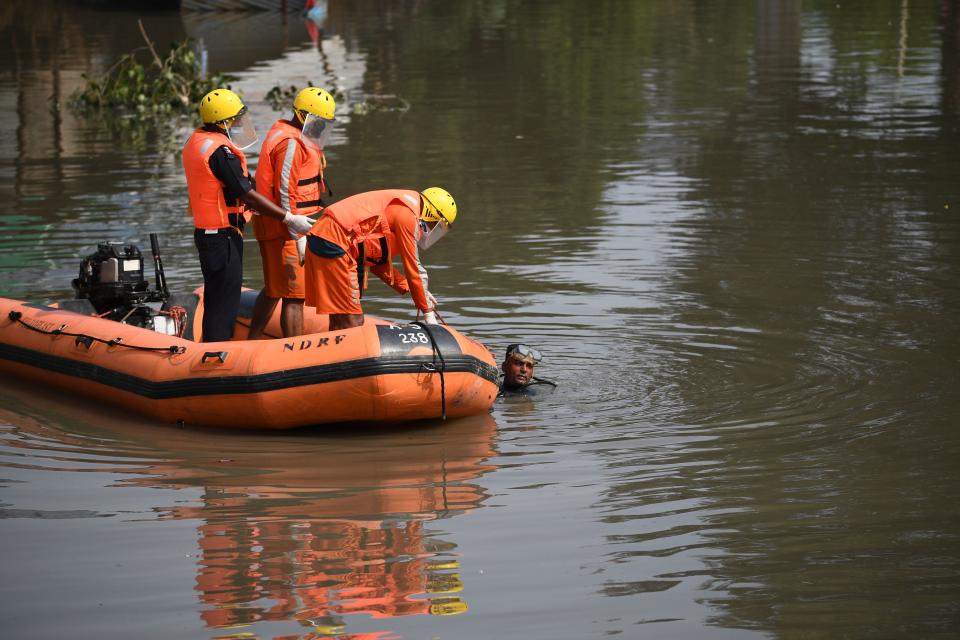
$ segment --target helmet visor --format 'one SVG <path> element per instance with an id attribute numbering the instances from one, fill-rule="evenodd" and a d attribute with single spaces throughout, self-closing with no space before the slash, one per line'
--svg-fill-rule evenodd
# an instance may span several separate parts
<path id="1" fill-rule="evenodd" d="M 243 150 L 251 146 L 257 142 L 258 138 L 253 121 L 250 116 L 246 111 L 242 111 L 227 127 L 227 134 L 234 145 Z"/>
<path id="2" fill-rule="evenodd" d="M 435 222 L 431 222 L 421 221 L 421 225 L 420 234 L 417 240 L 418 245 L 421 250 L 427 250 L 435 244 L 449 232 L 450 226 L 446 221 L 441 219 Z"/>
<path id="3" fill-rule="evenodd" d="M 314 146 L 323 149 L 329 140 L 335 119 L 327 119 L 308 113 L 305 117 L 301 133 L 301 139 L 309 146 Z"/>

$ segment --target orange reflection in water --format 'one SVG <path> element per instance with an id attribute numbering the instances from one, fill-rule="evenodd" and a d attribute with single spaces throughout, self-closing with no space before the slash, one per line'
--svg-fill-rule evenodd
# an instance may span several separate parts
<path id="1" fill-rule="evenodd" d="M 449 422 L 429 429 L 314 439 L 309 451 L 234 452 L 222 472 L 212 476 L 189 468 L 183 478 L 174 478 L 177 469 L 167 470 L 166 479 L 184 487 L 202 482 L 204 493 L 201 504 L 171 508 L 167 517 L 199 520 L 200 561 L 196 587 L 206 608 L 201 613 L 208 626 L 222 628 L 293 619 L 329 634 L 342 629 L 342 617 L 360 613 L 379 619 L 420 614 L 453 615 L 467 610 L 453 544 L 437 539 L 423 530 L 426 521 L 464 513 L 481 505 L 486 496 L 482 488 L 469 482 L 490 468 L 483 462 L 492 455 L 496 425 L 490 416 Z"/>
<path id="2" fill-rule="evenodd" d="M 456 566 L 456 562 L 445 564 L 431 563 L 432 553 L 424 547 L 423 521 L 411 521 L 402 526 L 387 527 L 348 521 L 277 521 L 251 525 L 248 531 L 239 531 L 240 527 L 220 527 L 205 524 L 202 528 L 200 572 L 196 582 L 202 601 L 208 606 L 201 615 L 210 627 L 227 627 L 250 624 L 258 621 L 296 619 L 310 626 L 337 627 L 344 615 L 366 614 L 377 619 L 428 613 L 451 614 L 466 611 L 466 603 L 457 595 L 463 587 L 459 574 L 438 569 Z M 272 604 L 268 607 L 252 604 L 265 601 Z"/>
<path id="3" fill-rule="evenodd" d="M 124 461 L 116 468 L 130 485 L 201 490 L 201 499 L 162 509 L 161 518 L 197 520 L 199 553 L 195 586 L 202 604 L 200 615 L 206 625 L 229 634 L 250 632 L 242 628 L 261 622 L 297 621 L 307 635 L 283 636 L 300 638 L 341 637 L 384 640 L 395 635 L 386 631 L 346 635 L 346 616 L 361 614 L 378 619 L 424 614 L 451 615 L 467 611 L 455 545 L 425 530 L 425 522 L 464 514 L 482 505 L 488 495 L 473 481 L 494 467 L 486 461 L 495 454 L 496 422 L 487 415 L 422 426 L 375 431 L 357 429 L 276 434 L 231 433 L 219 430 L 183 430 L 141 422 L 71 398 L 62 402 L 70 424 L 9 414 L 8 421 L 19 429 L 105 461 Z M 60 400 L 42 399 L 48 416 L 57 416 Z M 147 460 L 142 467 L 128 465 L 137 458 Z"/>

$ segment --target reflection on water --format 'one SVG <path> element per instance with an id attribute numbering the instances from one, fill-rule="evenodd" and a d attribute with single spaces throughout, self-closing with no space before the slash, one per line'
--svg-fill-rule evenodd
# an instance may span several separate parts
<path id="1" fill-rule="evenodd" d="M 300 17 L 283 20 L 279 14 L 266 12 L 163 12 L 140 14 L 123 11 L 101 13 L 91 9 L 66 7 L 52 0 L 16 2 L 0 7 L 1 53 L 11 63 L 0 70 L 0 125 L 11 134 L 0 138 L 0 195 L 17 202 L 16 213 L 6 216 L 0 236 L 0 268 L 8 276 L 4 296 L 56 299 L 72 296 L 69 283 L 76 274 L 80 258 L 106 239 L 144 244 L 151 231 L 160 234 L 170 278 L 181 290 L 191 290 L 202 281 L 191 236 L 179 150 L 194 123 L 187 117 L 158 132 L 128 116 L 110 119 L 109 126 L 80 117 L 67 107 L 68 98 L 84 84 L 84 76 L 102 73 L 122 55 L 144 46 L 138 20 L 160 50 L 187 37 L 194 39 L 203 67 L 240 78 L 232 85 L 246 97 L 259 131 L 268 131 L 274 120 L 288 114 L 273 111 L 262 99 L 273 86 L 312 82 L 342 92 L 341 125 L 350 122 L 350 105 L 363 100 L 364 54 L 350 50 L 334 26 L 322 28 Z M 343 125 L 332 140 L 333 149 L 347 142 Z M 259 266 L 248 263 L 247 274 L 260 279 Z M 250 165 L 255 169 L 257 157 L 253 152 Z M 28 244 L 21 240 L 26 234 L 34 239 Z"/>
<path id="2" fill-rule="evenodd" d="M 39 421 L 25 403 L 33 401 L 29 391 L 15 388 L 4 395 L 4 403 L 16 409 L 0 412 L 3 457 L 21 469 L 39 472 L 117 474 L 119 486 L 172 489 L 195 497 L 152 507 L 161 520 L 183 520 L 195 528 L 199 550 L 194 559 L 200 616 L 207 627 L 218 629 L 288 627 L 292 623 L 324 633 L 343 633 L 357 617 L 388 618 L 417 615 L 455 615 L 468 610 L 456 543 L 426 529 L 428 522 L 463 515 L 482 506 L 488 496 L 474 481 L 493 468 L 485 462 L 494 454 L 495 423 L 490 416 L 460 420 L 443 427 L 377 432 L 367 439 L 346 432 L 318 438 L 306 434 L 237 436 L 220 432 L 191 432 L 132 422 L 83 404 L 58 403 L 46 406 L 46 417 Z M 5 518 L 62 519 L 121 515 L 87 510 L 32 512 L 4 509 Z M 49 422 L 60 413 L 68 423 Z M 380 633 L 360 634 L 357 638 L 380 637 Z M 109 557 L 109 547 L 95 552 Z"/>
<path id="3" fill-rule="evenodd" d="M 468 483 L 489 468 L 482 463 L 491 456 L 494 424 L 491 418 L 458 421 L 451 429 L 379 435 L 376 445 L 352 437 L 326 440 L 303 451 L 304 442 L 271 443 L 270 452 L 230 451 L 227 473 L 197 469 L 173 469 L 159 477 L 154 475 L 145 482 L 203 489 L 200 506 L 173 507 L 163 517 L 200 521 L 197 589 L 205 606 L 202 616 L 208 625 L 216 628 L 257 622 L 296 620 L 312 626 L 343 626 L 349 615 L 362 614 L 382 618 L 430 613 L 444 615 L 465 611 L 468 603 L 457 594 L 462 591 L 455 544 L 433 536 L 423 528 L 426 521 L 462 514 L 481 505 L 486 496 L 478 486 Z M 190 441 L 191 454 L 197 454 L 197 443 Z M 208 453 L 223 455 L 219 446 Z"/>
<path id="4" fill-rule="evenodd" d="M 278 114 L 257 101 L 270 86 L 316 81 L 340 86 L 350 103 L 371 95 L 398 95 L 411 105 L 407 112 L 346 112 L 328 154 L 337 197 L 377 187 L 444 185 L 463 205 L 455 233 L 424 256 L 445 319 L 495 350 L 523 340 L 545 353 L 537 373 L 561 384 L 544 402 L 497 404 L 491 421 L 371 435 L 311 434 L 266 439 L 122 426 L 112 432 L 77 426 L 74 407 L 19 400 L 4 434 L 1 531 L 20 590 L 0 591 L 3 614 L 32 637 L 54 637 L 54 626 L 34 602 L 59 601 L 77 629 L 102 638 L 135 635 L 123 622 L 135 616 L 180 637 L 209 637 L 204 620 L 271 638 L 364 632 L 388 637 L 526 638 L 653 634 L 674 637 L 954 637 L 960 614 L 957 414 L 960 383 L 960 224 L 957 220 L 959 3 L 768 0 L 757 2 L 482 2 L 330 0 L 322 26 L 270 15 L 148 14 L 144 23 L 157 40 L 190 34 L 203 40 L 209 69 L 239 74 L 264 130 Z M 161 231 L 171 285 L 184 289 L 200 282 L 177 159 L 125 147 L 97 125 L 48 108 L 47 98 L 136 44 L 135 16 L 122 11 L 107 20 L 85 9 L 43 13 L 41 2 L 0 7 L 0 96 L 8 135 L 0 137 L 0 191 L 12 205 L 0 222 L 1 294 L 40 300 L 65 295 L 81 257 L 104 238 L 139 241 Z M 411 305 L 374 282 L 364 306 L 382 317 L 407 319 Z M 399 615 L 458 600 L 469 606 L 462 616 Z M 247 285 L 260 285 L 260 264 L 248 242 Z M 100 585 L 88 579 L 91 563 L 111 578 Z"/>

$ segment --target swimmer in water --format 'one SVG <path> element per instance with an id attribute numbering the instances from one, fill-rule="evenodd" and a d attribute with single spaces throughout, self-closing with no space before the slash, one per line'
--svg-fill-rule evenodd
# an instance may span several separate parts
<path id="1" fill-rule="evenodd" d="M 501 366 L 503 375 L 502 375 L 498 397 L 511 396 L 534 396 L 546 391 L 552 391 L 557 385 L 553 382 L 533 376 L 534 368 L 543 358 L 539 351 L 521 343 L 509 344 L 506 350 L 505 358 Z"/>

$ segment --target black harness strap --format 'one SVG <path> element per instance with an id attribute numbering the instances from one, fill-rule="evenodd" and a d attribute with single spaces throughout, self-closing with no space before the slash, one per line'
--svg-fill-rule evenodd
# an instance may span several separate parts
<path id="1" fill-rule="evenodd" d="M 313 177 L 298 180 L 298 186 L 305 186 L 316 183 L 321 183 L 329 196 L 333 197 L 333 192 L 328 180 L 325 177 L 322 172 Z"/>
<path id="2" fill-rule="evenodd" d="M 362 298 L 364 290 L 364 285 L 365 255 L 364 244 L 362 241 L 357 243 L 358 252 L 357 267 L 357 278 L 359 293 L 359 298 Z"/>
<path id="3" fill-rule="evenodd" d="M 379 266 L 385 264 L 390 260 L 389 251 L 387 239 L 384 237 L 379 238 L 379 242 L 381 250 L 381 257 L 377 260 L 372 262 L 372 266 Z"/>

